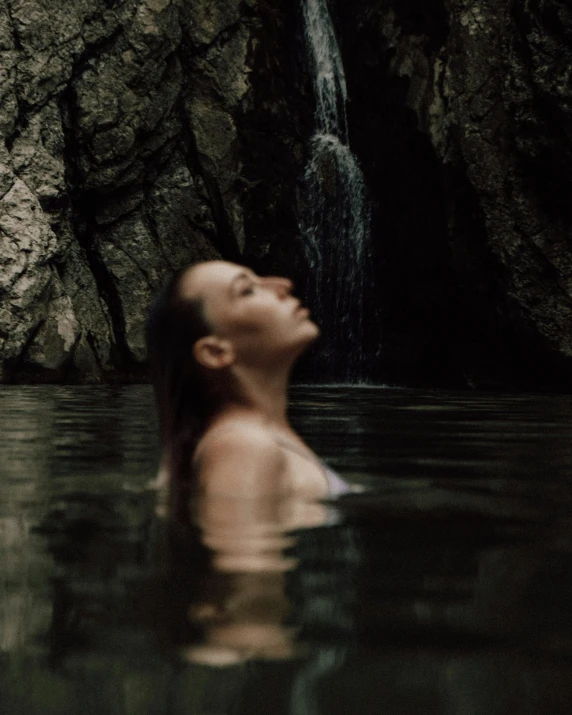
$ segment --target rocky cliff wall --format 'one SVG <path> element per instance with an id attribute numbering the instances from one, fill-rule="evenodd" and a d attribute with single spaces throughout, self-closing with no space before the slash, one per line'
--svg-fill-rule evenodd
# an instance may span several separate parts
<path id="1" fill-rule="evenodd" d="M 335 4 L 349 85 L 351 138 L 374 196 L 380 291 L 384 327 L 383 372 L 394 379 L 401 374 L 404 382 L 453 380 L 478 386 L 572 387 L 572 9 L 557 0 L 416 0 L 337 0 Z"/>
<path id="2" fill-rule="evenodd" d="M 291 253 L 291 246 L 275 239 L 295 228 L 295 178 L 303 166 L 304 126 L 297 119 L 296 102 L 304 101 L 303 78 L 295 92 L 300 53 L 290 49 L 297 40 L 291 17 L 264 0 L 7 0 L 0 6 L 0 237 L 0 380 L 88 380 L 137 378 L 144 360 L 143 321 L 151 297 L 168 273 L 187 262 L 220 256 L 235 258 L 248 253 L 270 268 L 280 251 Z"/>
<path id="3" fill-rule="evenodd" d="M 305 281 L 298 229 L 301 178 L 314 119 L 298 3 L 252 0 L 5 0 L 0 6 L 0 328 L 0 381 L 136 379 L 144 376 L 143 319 L 152 295 L 170 270 L 191 261 L 218 256 L 243 259 L 262 271 L 281 271 Z M 374 248 L 382 326 L 380 364 L 373 378 L 397 383 L 572 388 L 572 82 L 572 10 L 554 0 L 331 0 L 348 80 L 350 142 L 362 165 L 374 207 Z"/>

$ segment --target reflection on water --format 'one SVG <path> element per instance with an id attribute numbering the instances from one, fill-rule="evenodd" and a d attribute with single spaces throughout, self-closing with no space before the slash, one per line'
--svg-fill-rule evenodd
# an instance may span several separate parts
<path id="1" fill-rule="evenodd" d="M 189 606 L 186 616 L 202 630 L 198 642 L 183 649 L 184 657 L 192 662 L 214 665 L 236 664 L 258 659 L 285 659 L 296 655 L 296 627 L 289 617 L 292 611 L 289 596 L 289 576 L 299 568 L 297 531 L 331 525 L 331 509 L 320 503 L 310 503 L 292 495 L 281 493 L 277 483 L 277 493 L 254 497 L 237 495 L 201 494 L 193 500 L 189 523 L 196 528 L 184 530 L 182 525 L 175 525 L 184 532 L 178 535 L 179 544 L 199 542 L 205 549 L 205 570 L 199 599 Z M 175 570 L 186 573 L 185 564 L 192 559 L 180 559 Z M 189 577 L 195 581 L 196 573 Z"/>
<path id="2" fill-rule="evenodd" d="M 155 474 L 158 458 L 152 394 L 148 387 L 109 388 L 3 387 L 0 398 L 0 712 L 18 715 L 92 713 L 99 715 L 260 713 L 526 715 L 569 713 L 572 690 L 572 531 L 571 518 L 572 434 L 570 397 L 496 396 L 357 388 L 297 388 L 293 394 L 292 420 L 318 454 L 369 492 L 347 496 L 334 508 L 275 500 L 196 503 L 190 523 L 169 526 L 157 514 L 157 494 L 144 487 Z"/>

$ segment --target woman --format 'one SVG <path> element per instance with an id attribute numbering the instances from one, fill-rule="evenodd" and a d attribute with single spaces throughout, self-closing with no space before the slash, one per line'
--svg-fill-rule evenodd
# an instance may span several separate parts
<path id="1" fill-rule="evenodd" d="M 287 416 L 287 385 L 295 359 L 320 335 L 317 326 L 310 319 L 309 313 L 292 294 L 292 282 L 285 278 L 259 276 L 247 268 L 223 261 L 210 261 L 182 270 L 171 279 L 156 303 L 149 318 L 147 337 L 160 415 L 163 452 L 162 481 L 169 484 L 171 514 L 178 521 L 187 521 L 192 504 L 193 527 L 198 527 L 200 543 L 208 548 L 208 570 L 200 571 L 195 560 L 188 589 L 184 584 L 193 558 L 184 556 L 172 570 L 178 602 L 183 604 L 179 611 L 203 632 L 200 640 L 184 647 L 184 657 L 193 662 L 219 666 L 237 664 L 255 658 L 285 658 L 295 653 L 295 633 L 287 618 L 291 610 L 287 582 L 296 565 L 294 530 L 336 523 L 336 516 L 319 501 L 349 491 L 349 485 L 323 465 L 290 425 Z M 183 554 L 191 542 L 183 531 L 179 543 Z"/>
<path id="2" fill-rule="evenodd" d="M 292 495 L 310 501 L 339 495 L 351 489 L 340 477 L 324 466 L 289 424 L 287 416 L 287 392 L 289 377 L 295 360 L 319 335 L 318 327 L 311 321 L 309 313 L 292 294 L 292 282 L 286 278 L 257 276 L 251 269 L 225 261 L 210 261 L 179 271 L 169 283 L 150 316 L 147 335 L 160 413 L 163 450 L 162 471 L 171 481 L 172 507 L 178 513 L 186 509 L 191 490 L 210 496 L 272 497 Z"/>

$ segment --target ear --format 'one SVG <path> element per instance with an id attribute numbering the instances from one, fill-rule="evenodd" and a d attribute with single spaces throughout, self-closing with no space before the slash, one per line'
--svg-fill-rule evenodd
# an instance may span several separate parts
<path id="1" fill-rule="evenodd" d="M 235 358 L 234 351 L 230 342 L 213 336 L 206 336 L 196 341 L 193 347 L 193 355 L 198 364 L 210 369 L 221 369 L 227 367 L 233 363 Z"/>

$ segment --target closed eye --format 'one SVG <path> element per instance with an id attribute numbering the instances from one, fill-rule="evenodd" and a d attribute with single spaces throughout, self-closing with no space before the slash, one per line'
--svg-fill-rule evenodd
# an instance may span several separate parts
<path id="1" fill-rule="evenodd" d="M 256 286 L 253 284 L 248 284 L 250 285 L 246 285 L 241 289 L 240 294 L 241 296 L 245 296 L 253 294 L 255 291 Z"/>
<path id="2" fill-rule="evenodd" d="M 242 271 L 233 278 L 229 286 L 229 293 L 231 297 L 240 297 L 252 294 L 256 285 L 256 282 L 251 274 L 245 271 Z"/>

